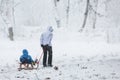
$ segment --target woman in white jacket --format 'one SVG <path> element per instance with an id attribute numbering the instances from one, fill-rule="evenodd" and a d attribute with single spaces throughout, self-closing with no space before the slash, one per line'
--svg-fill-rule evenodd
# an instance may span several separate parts
<path id="1" fill-rule="evenodd" d="M 47 31 L 41 34 L 40 43 L 41 41 L 41 46 L 43 50 L 44 55 L 43 56 L 43 67 L 49 66 L 52 67 L 52 46 L 51 42 L 53 37 L 53 32 L 52 34 L 53 30 L 52 26 L 51 26 L 49 27 L 48 27 Z M 47 53 L 48 55 L 48 62 L 47 61 Z M 47 63 L 49 64 L 47 66 L 46 63 Z"/>

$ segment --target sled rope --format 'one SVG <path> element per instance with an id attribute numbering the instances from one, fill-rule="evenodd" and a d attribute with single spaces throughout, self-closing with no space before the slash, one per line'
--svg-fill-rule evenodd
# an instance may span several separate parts
<path id="1" fill-rule="evenodd" d="M 40 63 L 41 57 L 42 59 L 43 52 L 42 52 L 38 61 L 37 66 L 37 70 L 38 68 Z"/>

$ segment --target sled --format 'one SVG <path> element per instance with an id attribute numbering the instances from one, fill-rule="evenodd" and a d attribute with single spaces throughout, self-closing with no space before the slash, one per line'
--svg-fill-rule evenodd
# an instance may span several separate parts
<path id="1" fill-rule="evenodd" d="M 38 68 L 18 68 L 18 71 L 25 70 L 36 70 Z"/>
<path id="2" fill-rule="evenodd" d="M 23 63 L 19 63 L 20 67 L 18 69 L 19 71 L 24 70 L 29 70 L 38 69 L 39 65 L 39 62 L 37 58 L 34 63 L 35 64 L 30 64 L 26 63 L 22 64 Z"/>

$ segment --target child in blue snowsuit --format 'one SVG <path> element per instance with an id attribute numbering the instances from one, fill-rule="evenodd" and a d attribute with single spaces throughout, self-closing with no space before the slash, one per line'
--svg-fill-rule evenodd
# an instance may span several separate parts
<path id="1" fill-rule="evenodd" d="M 25 49 L 23 49 L 23 55 L 21 55 L 20 60 L 21 64 L 20 62 L 20 68 L 22 68 L 22 64 L 26 67 L 28 68 L 29 64 L 31 64 L 32 69 L 34 64 L 35 64 L 31 56 L 29 55 L 27 50 Z"/>

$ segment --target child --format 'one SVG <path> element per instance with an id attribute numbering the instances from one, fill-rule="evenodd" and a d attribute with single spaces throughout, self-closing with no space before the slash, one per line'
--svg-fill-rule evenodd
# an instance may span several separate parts
<path id="1" fill-rule="evenodd" d="M 32 68 L 30 69 L 33 69 L 33 65 L 35 65 L 35 63 L 30 55 L 29 55 L 27 50 L 25 49 L 23 49 L 23 55 L 21 55 L 20 60 L 21 64 L 20 62 L 20 69 L 22 69 L 22 65 L 24 65 L 24 67 L 28 69 L 29 68 L 29 64 L 30 64 Z"/>

